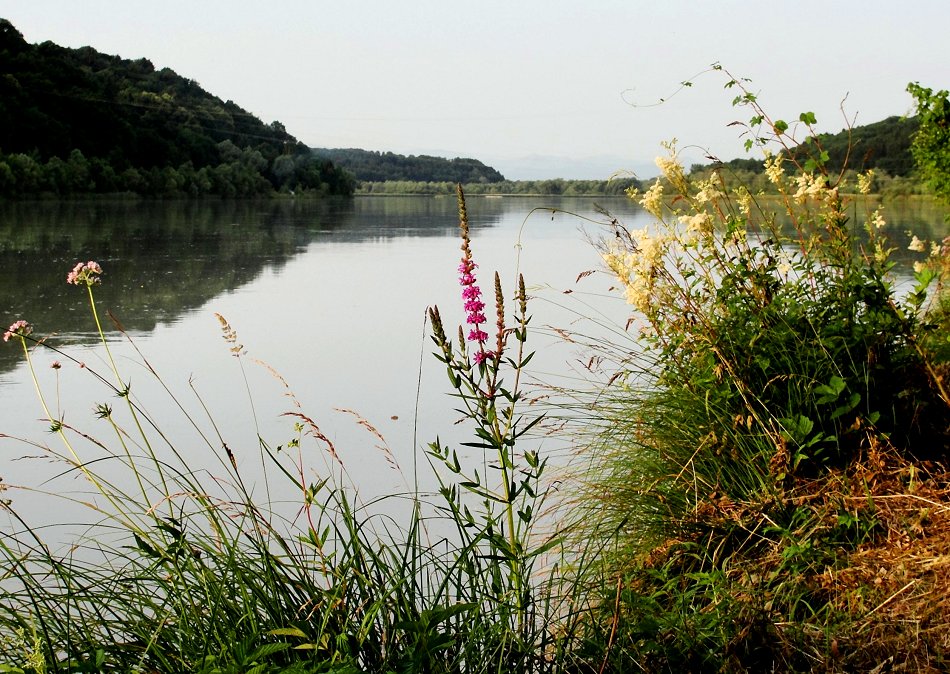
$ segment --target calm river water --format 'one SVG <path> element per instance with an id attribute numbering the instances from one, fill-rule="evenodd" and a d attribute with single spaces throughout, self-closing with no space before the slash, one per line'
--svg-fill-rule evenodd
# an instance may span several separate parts
<path id="1" fill-rule="evenodd" d="M 334 444 L 351 478 L 371 494 L 404 489 L 411 478 L 414 454 L 437 437 L 451 440 L 459 434 L 443 366 L 435 360 L 423 321 L 427 306 L 438 304 L 449 330 L 464 318 L 457 281 L 459 246 L 455 198 L 409 197 L 360 197 L 337 201 L 45 203 L 0 205 L 0 246 L 5 272 L 0 291 L 0 320 L 27 319 L 64 354 L 38 348 L 33 355 L 34 370 L 52 413 L 72 428 L 116 447 L 114 431 L 95 412 L 96 404 L 109 404 L 124 427 L 132 429 L 123 401 L 90 374 L 93 370 L 113 381 L 106 354 L 97 342 L 85 290 L 65 284 L 66 274 L 78 260 L 96 259 L 105 271 L 95 295 L 120 373 L 136 400 L 195 469 L 220 470 L 219 457 L 200 440 L 191 420 L 210 438 L 218 431 L 245 469 L 260 465 L 257 434 L 274 447 L 294 438 L 292 411 L 305 412 Z M 628 312 L 618 297 L 608 297 L 609 277 L 595 276 L 574 284 L 580 272 L 599 267 L 599 258 L 587 239 L 606 230 L 584 218 L 606 222 L 590 198 L 472 198 L 468 205 L 479 281 L 490 296 L 492 272 L 499 271 L 508 297 L 519 267 L 532 295 L 534 371 L 540 379 L 572 375 L 583 356 L 543 326 L 570 327 L 583 303 L 621 326 Z M 35 443 L 63 450 L 59 438 L 51 434 L 20 347 L 12 342 L 0 346 L 0 475 L 6 483 L 61 493 L 88 490 L 78 476 L 45 459 Z M 609 198 L 596 201 L 629 225 L 643 215 L 628 199 Z M 226 317 L 248 355 L 239 360 L 231 355 L 215 314 Z M 192 417 L 185 416 L 143 364 L 143 356 Z M 141 355 L 111 326 L 106 309 L 119 318 Z M 314 454 L 312 470 L 315 476 L 339 464 Z M 350 409 L 371 423 L 386 440 L 386 447 L 351 415 Z M 12 489 L 6 493 L 22 506 L 38 497 Z M 101 449 L 87 444 L 84 461 L 103 456 Z M 403 471 L 393 470 L 387 451 Z"/>
<path id="2" fill-rule="evenodd" d="M 0 254 L 5 274 L 0 289 L 0 321 L 27 320 L 64 353 L 36 349 L 32 365 L 51 412 L 72 428 L 115 448 L 115 433 L 95 412 L 96 404 L 110 404 L 124 428 L 132 429 L 124 404 L 90 372 L 112 379 L 106 355 L 96 339 L 85 290 L 65 284 L 65 276 L 77 260 L 98 260 L 105 271 L 96 296 L 120 373 L 136 400 L 193 469 L 220 470 L 220 445 L 225 442 L 245 471 L 260 466 L 258 435 L 272 446 L 284 445 L 295 436 L 291 412 L 304 412 L 334 444 L 349 475 L 369 496 L 407 489 L 418 453 L 435 437 L 458 442 L 460 432 L 442 365 L 429 354 L 433 348 L 423 324 L 427 306 L 438 304 L 449 330 L 464 318 L 457 283 L 459 248 L 455 199 L 435 197 L 362 197 L 337 201 L 41 203 L 0 205 Z M 611 279 L 600 273 L 577 282 L 578 275 L 601 264 L 588 239 L 606 231 L 595 202 L 632 228 L 646 225 L 643 212 L 625 198 L 469 198 L 474 253 L 482 286 L 490 292 L 492 271 L 499 270 L 508 297 L 519 267 L 534 297 L 531 347 L 540 353 L 531 366 L 535 378 L 554 383 L 583 371 L 584 355 L 544 326 L 577 329 L 577 312 L 601 317 L 608 325 L 623 326 L 629 311 L 609 290 Z M 60 439 L 50 433 L 21 349 L 13 343 L 0 344 L 0 475 L 4 482 L 64 494 L 89 490 L 78 476 L 44 457 L 43 444 L 62 452 Z M 15 505 L 54 522 L 62 512 L 31 492 L 9 490 Z M 239 360 L 231 356 L 215 314 L 226 317 L 248 355 Z M 312 448 L 305 471 L 316 477 L 340 465 Z M 106 456 L 96 444 L 78 441 L 85 461 Z M 135 348 L 108 322 L 107 308 L 122 322 Z M 360 424 L 354 415 L 350 409 L 378 429 L 386 444 Z M 161 381 L 186 409 L 187 415 L 170 398 Z M 222 437 L 205 444 L 195 427 L 207 437 Z M 550 452 L 565 452 L 565 446 L 549 445 Z M 162 377 L 159 383 L 142 358 Z"/>

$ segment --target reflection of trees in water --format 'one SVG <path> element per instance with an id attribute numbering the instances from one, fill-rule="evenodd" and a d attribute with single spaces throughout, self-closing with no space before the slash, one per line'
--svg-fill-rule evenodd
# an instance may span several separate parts
<path id="1" fill-rule="evenodd" d="M 77 260 L 96 259 L 104 268 L 104 284 L 95 291 L 101 307 L 111 309 L 130 330 L 152 330 L 159 321 L 167 321 L 225 291 L 232 290 L 253 280 L 266 266 L 280 266 L 310 241 L 314 230 L 346 226 L 353 207 L 348 202 L 272 200 L 235 202 L 220 201 L 144 202 L 61 202 L 11 203 L 0 206 L 0 257 L 6 277 L 0 288 L 0 306 L 4 311 L 2 322 L 23 317 L 36 325 L 37 333 L 82 334 L 92 329 L 85 293 L 65 284 L 65 275 Z M 1 349 L 0 370 L 10 369 L 20 356 L 13 349 Z"/>
<path id="2" fill-rule="evenodd" d="M 95 292 L 101 309 L 111 309 L 128 330 L 148 331 L 206 303 L 217 295 L 249 284 L 267 268 L 279 268 L 314 241 L 354 242 L 400 237 L 457 236 L 457 206 L 454 197 L 364 197 L 352 199 L 191 200 L 181 201 L 51 201 L 0 203 L 0 257 L 5 277 L 0 289 L 0 329 L 21 317 L 35 324 L 39 336 L 57 332 L 64 339 L 85 341 L 93 328 L 84 292 L 65 284 L 65 277 L 76 261 L 94 259 L 104 266 L 103 284 Z M 533 208 L 546 206 L 589 212 L 593 203 L 588 199 L 555 198 L 475 198 L 469 200 L 470 225 L 475 229 L 495 227 L 507 213 L 515 213 L 519 219 Z M 17 349 L 0 347 L 0 372 L 11 369 L 21 357 Z"/>
<path id="3" fill-rule="evenodd" d="M 869 197 L 852 197 L 846 204 L 847 226 L 858 245 L 866 243 L 869 238 L 865 228 L 867 219 L 879 207 L 887 224 L 878 234 L 884 238 L 892 249 L 891 258 L 897 265 L 897 272 L 909 275 L 913 262 L 923 259 L 921 255 L 907 250 L 913 235 L 927 241 L 939 241 L 949 234 L 946 218 L 949 209 L 930 197 L 906 197 L 890 198 L 883 202 L 880 198 L 873 195 Z M 796 224 L 780 202 L 779 197 L 769 196 L 759 200 L 764 211 L 775 215 L 775 220 L 784 236 L 794 239 L 797 235 Z M 813 225 L 806 225 L 802 228 L 807 234 Z"/>

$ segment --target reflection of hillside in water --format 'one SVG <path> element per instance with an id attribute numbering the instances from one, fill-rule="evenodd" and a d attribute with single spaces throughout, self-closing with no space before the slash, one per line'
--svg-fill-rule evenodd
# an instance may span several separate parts
<path id="1" fill-rule="evenodd" d="M 883 202 L 877 197 L 858 196 L 847 199 L 845 212 L 847 217 L 846 226 L 856 245 L 867 245 L 869 238 L 865 225 L 876 209 L 880 208 L 887 225 L 875 234 L 882 237 L 891 251 L 891 260 L 896 263 L 898 273 L 908 274 L 913 262 L 922 259 L 921 255 L 908 251 L 908 245 L 914 235 L 926 241 L 940 241 L 948 235 L 947 208 L 933 199 L 917 197 L 896 197 Z M 782 235 L 794 240 L 799 236 L 798 226 L 806 235 L 815 232 L 814 225 L 794 221 L 777 197 L 767 197 L 761 200 L 766 212 L 773 213 Z"/>
<path id="2" fill-rule="evenodd" d="M 24 202 L 0 204 L 0 254 L 5 280 L 0 286 L 0 320 L 3 328 L 20 317 L 34 324 L 39 335 L 58 334 L 61 341 L 88 342 L 94 327 L 84 290 L 66 285 L 66 274 L 78 260 L 97 260 L 104 268 L 103 284 L 95 290 L 99 308 L 111 310 L 130 331 L 148 331 L 208 302 L 219 294 L 232 291 L 253 281 L 266 269 L 279 268 L 316 240 L 353 242 L 402 236 L 455 236 L 457 219 L 455 199 L 364 199 L 142 202 L 138 201 Z M 505 206 L 485 199 L 473 221 L 473 227 L 496 225 Z M 0 372 L 8 371 L 23 357 L 18 348 L 0 348 Z"/>

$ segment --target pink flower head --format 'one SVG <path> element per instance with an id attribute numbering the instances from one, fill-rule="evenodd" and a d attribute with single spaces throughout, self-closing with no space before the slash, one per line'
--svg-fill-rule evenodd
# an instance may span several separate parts
<path id="1" fill-rule="evenodd" d="M 463 299 L 470 300 L 475 299 L 481 296 L 481 292 L 478 286 L 470 285 L 463 288 L 462 295 Z"/>
<path id="2" fill-rule="evenodd" d="M 488 334 L 483 331 L 477 325 L 468 333 L 468 340 L 472 342 L 476 342 L 480 345 L 483 345 L 488 338 Z"/>
<path id="3" fill-rule="evenodd" d="M 485 306 L 484 302 L 476 299 L 468 299 L 464 304 L 464 308 L 466 312 L 473 313 L 482 312 Z"/>
<path id="4" fill-rule="evenodd" d="M 13 323 L 3 335 L 3 341 L 6 342 L 15 336 L 25 337 L 33 332 L 33 328 L 29 323 L 24 320 L 18 320 Z"/>
<path id="5" fill-rule="evenodd" d="M 473 356 L 473 360 L 476 365 L 479 365 L 490 358 L 496 357 L 493 351 L 478 351 Z"/>
<path id="6" fill-rule="evenodd" d="M 99 277 L 102 273 L 102 269 L 98 263 L 94 261 L 89 261 L 85 263 L 79 262 L 67 276 L 67 284 L 92 286 L 100 283 L 101 279 Z"/>

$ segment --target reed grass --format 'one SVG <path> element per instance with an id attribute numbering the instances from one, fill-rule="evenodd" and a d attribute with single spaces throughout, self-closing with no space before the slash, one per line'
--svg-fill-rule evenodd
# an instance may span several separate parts
<path id="1" fill-rule="evenodd" d="M 363 504 L 339 462 L 334 446 L 290 394 L 293 437 L 278 446 L 258 438 L 266 489 L 244 474 L 201 399 L 195 412 L 176 399 L 141 353 L 142 364 L 173 399 L 181 419 L 153 419 L 140 404 L 112 358 L 96 310 L 94 291 L 103 271 L 93 262 L 78 264 L 69 281 L 86 288 L 112 376 L 85 369 L 124 403 L 125 409 L 98 408 L 112 438 L 98 438 L 52 417 L 39 383 L 36 391 L 63 448 L 38 442 L 36 448 L 84 481 L 91 493 L 65 499 L 92 510 L 94 522 L 63 549 L 46 542 L 51 531 L 35 527 L 7 501 L 3 505 L 15 527 L 0 534 L 3 577 L 0 583 L 0 672 L 438 672 L 563 671 L 571 638 L 570 586 L 546 564 L 559 556 L 560 541 L 535 527 L 546 496 L 543 456 L 523 442 L 538 419 L 522 414 L 519 374 L 529 360 L 527 298 L 522 280 L 506 323 L 506 300 L 496 274 L 493 319 L 488 319 L 475 282 L 464 197 L 459 189 L 466 309 L 475 327 L 468 339 L 448 340 L 437 307 L 430 312 L 437 357 L 446 365 L 450 383 L 474 434 L 467 445 L 484 451 L 489 460 L 465 464 L 456 448 L 434 441 L 426 454 L 441 486 L 435 495 L 411 491 Z M 162 425 L 192 428 L 192 441 L 217 457 L 216 472 L 190 467 L 184 450 L 161 431 Z M 20 342 L 30 364 L 34 349 L 54 349 L 64 361 L 71 356 L 18 322 L 6 337 Z M 242 368 L 250 359 L 234 328 L 220 315 L 223 340 Z M 330 460 L 322 478 L 310 478 L 314 451 Z M 347 410 L 377 440 L 383 439 L 369 421 Z M 91 461 L 83 454 L 91 443 L 103 458 Z M 286 494 L 294 494 L 296 504 L 288 508 Z M 494 335 L 480 330 L 494 323 Z"/>

